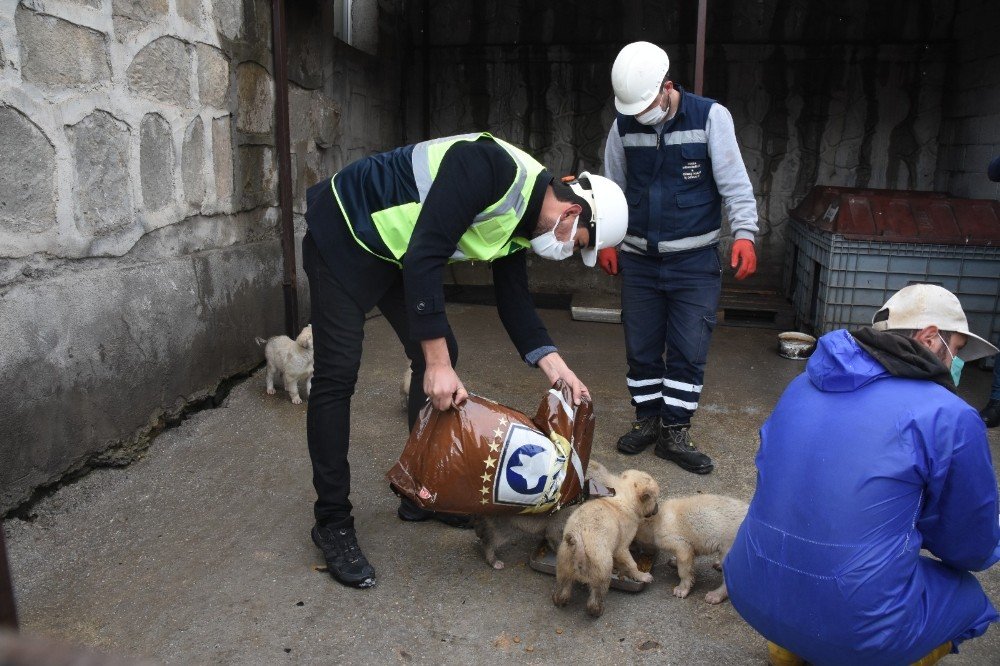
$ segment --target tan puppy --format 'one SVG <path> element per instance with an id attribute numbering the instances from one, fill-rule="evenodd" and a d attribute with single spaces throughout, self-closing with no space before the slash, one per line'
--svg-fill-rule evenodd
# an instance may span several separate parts
<path id="1" fill-rule="evenodd" d="M 555 513 L 540 515 L 527 514 L 501 515 L 482 515 L 474 517 L 473 524 L 476 535 L 480 539 L 485 559 L 495 569 L 499 570 L 505 567 L 504 563 L 497 555 L 497 550 L 524 535 L 544 536 L 549 546 L 553 552 L 557 551 L 567 521 L 580 504 L 564 507 Z M 611 474 L 605 466 L 594 460 L 590 460 L 585 478 L 592 479 L 605 486 L 613 486 L 618 477 Z"/>
<path id="2" fill-rule="evenodd" d="M 705 494 L 664 500 L 660 501 L 660 509 L 657 515 L 642 522 L 636 536 L 636 542 L 644 546 L 652 546 L 675 557 L 680 582 L 673 590 L 674 597 L 685 598 L 694 584 L 693 563 L 696 556 L 714 555 L 720 561 L 725 558 L 748 511 L 748 504 L 738 499 L 719 495 Z M 719 604 L 729 596 L 724 579 L 721 586 L 707 593 L 704 600 L 711 604 Z"/>
<path id="3" fill-rule="evenodd" d="M 557 554 L 557 583 L 553 598 L 554 605 L 563 606 L 571 599 L 573 581 L 583 582 L 591 589 L 586 609 L 594 618 L 603 614 L 605 599 L 610 585 L 613 568 L 617 568 L 620 573 L 640 582 L 652 582 L 652 576 L 639 570 L 629 550 L 641 521 L 658 511 L 659 485 L 649 474 L 636 470 L 625 470 L 614 487 L 616 496 L 587 501 L 572 514 L 567 522 Z"/>
<path id="4" fill-rule="evenodd" d="M 283 386 L 288 393 L 293 404 L 301 404 L 302 400 L 299 395 L 298 384 L 302 379 L 306 380 L 306 394 L 311 392 L 311 379 L 313 372 L 313 338 L 311 325 L 307 325 L 295 340 L 284 335 L 272 337 L 265 341 L 261 338 L 256 338 L 257 344 L 265 344 L 266 370 L 266 392 L 270 395 L 275 394 L 274 379 L 280 375 Z"/>

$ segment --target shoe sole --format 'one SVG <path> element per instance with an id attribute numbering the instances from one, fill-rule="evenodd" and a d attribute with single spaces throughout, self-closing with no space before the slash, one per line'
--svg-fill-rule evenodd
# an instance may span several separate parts
<path id="1" fill-rule="evenodd" d="M 468 516 L 449 514 L 436 514 L 431 518 L 449 527 L 460 529 L 470 529 L 473 527 L 472 518 Z"/>
<path id="2" fill-rule="evenodd" d="M 429 520 L 434 520 L 450 527 L 461 529 L 470 529 L 473 527 L 471 517 L 449 514 L 443 514 L 432 512 L 416 517 L 412 514 L 405 514 L 402 509 L 397 509 L 397 517 L 404 522 L 425 522 Z"/>
<path id="3" fill-rule="evenodd" d="M 628 455 L 636 455 L 641 453 L 645 451 L 651 447 L 655 445 L 655 442 L 650 442 L 650 443 L 641 447 L 637 449 L 629 447 L 624 447 L 620 444 L 616 444 L 617 451 L 623 454 Z"/>
<path id="4" fill-rule="evenodd" d="M 714 463 L 704 467 L 698 467 L 692 466 L 674 458 L 654 450 L 655 455 L 660 458 L 674 463 L 686 471 L 701 475 L 709 474 L 714 468 Z"/>
<path id="5" fill-rule="evenodd" d="M 423 522 L 429 520 L 432 516 L 429 514 L 406 514 L 402 509 L 398 509 L 397 514 L 398 518 L 406 522 Z"/>
<path id="6" fill-rule="evenodd" d="M 616 447 L 617 451 L 622 454 L 629 455 L 637 455 L 643 452 L 648 449 L 648 447 L 644 447 L 640 449 L 636 450 L 620 447 Z"/>
<path id="7" fill-rule="evenodd" d="M 377 583 L 377 578 L 373 576 L 365 578 L 359 581 L 346 580 L 336 575 L 333 569 L 326 563 L 327 571 L 331 577 L 339 583 L 345 586 L 357 589 L 369 589 L 375 587 Z M 311 533 L 312 540 L 323 555 L 323 549 L 317 537 L 315 526 Z M 325 553 L 324 555 L 324 564 L 325 562 Z"/>

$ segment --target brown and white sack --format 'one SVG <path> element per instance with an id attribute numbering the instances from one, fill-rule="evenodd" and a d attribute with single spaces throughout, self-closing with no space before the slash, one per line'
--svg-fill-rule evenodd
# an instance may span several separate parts
<path id="1" fill-rule="evenodd" d="M 560 379 L 544 397 L 533 419 L 518 411 L 477 395 L 471 395 L 461 407 L 440 411 L 427 404 L 421 412 L 397 464 L 387 474 L 387 478 L 396 491 L 424 509 L 448 513 L 473 514 L 548 513 L 576 500 L 580 496 L 591 449 L 595 422 L 593 405 L 588 399 L 573 407 L 571 390 Z"/>

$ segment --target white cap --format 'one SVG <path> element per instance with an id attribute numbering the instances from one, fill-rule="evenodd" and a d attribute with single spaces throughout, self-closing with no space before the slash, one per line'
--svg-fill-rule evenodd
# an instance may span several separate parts
<path id="1" fill-rule="evenodd" d="M 922 283 L 907 286 L 895 293 L 873 317 L 873 328 L 880 331 L 904 329 L 913 330 L 921 330 L 929 326 L 935 326 L 941 330 L 962 333 L 967 339 L 967 344 L 959 351 L 958 356 L 967 362 L 998 353 L 998 349 L 984 339 L 969 331 L 967 318 L 957 297 L 949 291 L 936 285 Z"/>

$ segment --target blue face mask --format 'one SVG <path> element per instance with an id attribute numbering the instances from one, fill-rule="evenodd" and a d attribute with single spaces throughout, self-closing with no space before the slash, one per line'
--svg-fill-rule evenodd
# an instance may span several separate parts
<path id="1" fill-rule="evenodd" d="M 965 363 L 963 359 L 954 355 L 951 351 L 947 343 L 939 333 L 939 338 L 942 340 L 948 353 L 952 358 L 952 360 L 950 368 L 951 376 L 956 387 L 958 386 L 961 374 Z"/>
<path id="2" fill-rule="evenodd" d="M 951 366 L 951 375 L 953 379 L 954 383 L 956 387 L 958 386 L 961 373 L 965 363 L 964 360 L 959 357 L 954 357 Z"/>

